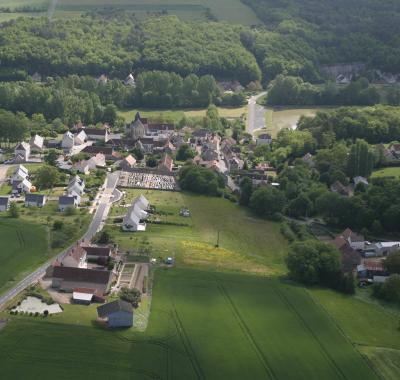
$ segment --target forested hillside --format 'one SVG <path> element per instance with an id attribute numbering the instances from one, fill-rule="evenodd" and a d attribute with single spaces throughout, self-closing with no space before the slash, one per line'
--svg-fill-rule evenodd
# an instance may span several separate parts
<path id="1" fill-rule="evenodd" d="M 0 31 L 0 60 L 3 68 L 27 70 L 31 73 L 36 71 L 46 75 L 61 74 L 98 75 L 105 73 L 110 76 L 124 77 L 134 69 L 157 69 L 175 72 L 182 75 L 194 74 L 212 74 L 219 77 L 234 77 L 245 83 L 260 79 L 261 75 L 255 58 L 242 44 L 240 40 L 241 26 L 236 27 L 221 23 L 183 23 L 175 17 L 150 18 L 140 22 L 122 15 L 120 19 L 105 19 L 101 17 L 83 17 L 79 19 L 49 21 L 43 18 L 37 19 L 21 19 L 4 24 Z"/>
<path id="2" fill-rule="evenodd" d="M 374 0 L 241 0 L 253 9 L 269 30 L 276 32 L 305 47 L 304 55 L 309 59 L 315 59 L 321 63 L 329 64 L 347 62 L 362 62 L 367 64 L 371 67 L 389 72 L 400 72 L 400 50 L 399 46 L 400 24 L 400 2 L 393 0 L 378 1 Z M 316 53 L 313 57 L 309 52 Z M 297 74 L 295 71 L 288 74 Z"/>

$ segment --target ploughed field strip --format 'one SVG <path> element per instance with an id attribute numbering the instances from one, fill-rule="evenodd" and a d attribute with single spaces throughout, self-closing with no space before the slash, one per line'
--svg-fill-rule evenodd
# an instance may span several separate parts
<path id="1" fill-rule="evenodd" d="M 314 380 L 327 379 L 370 380 L 378 379 L 361 356 L 342 334 L 322 308 L 314 303 L 304 289 L 263 277 L 176 268 L 172 270 L 157 270 L 153 294 L 152 311 L 148 328 L 144 333 L 123 330 L 111 332 L 91 327 L 75 326 L 72 319 L 70 325 L 58 323 L 54 316 L 52 323 L 29 319 L 10 323 L 1 331 L 0 362 L 2 372 L 7 379 L 33 378 L 48 379 L 160 379 L 247 379 Z"/>

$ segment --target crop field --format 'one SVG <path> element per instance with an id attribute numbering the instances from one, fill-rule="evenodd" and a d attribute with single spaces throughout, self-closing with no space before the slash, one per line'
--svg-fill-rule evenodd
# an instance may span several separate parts
<path id="1" fill-rule="evenodd" d="M 248 7 L 240 2 L 240 0 L 138 0 L 59 0 L 57 3 L 55 17 L 62 16 L 64 12 L 71 14 L 76 13 L 76 14 L 101 8 L 112 7 L 132 11 L 139 17 L 144 16 L 149 12 L 159 12 L 166 11 L 170 14 L 175 14 L 182 18 L 187 20 L 198 19 L 205 19 L 205 13 L 208 7 L 214 15 L 220 20 L 249 25 L 261 23 L 255 13 Z"/>
<path id="2" fill-rule="evenodd" d="M 130 190 L 125 203 L 130 204 L 131 199 L 143 193 L 157 209 L 172 214 L 166 217 L 166 221 L 183 224 L 183 226 L 164 224 L 160 225 L 148 224 L 146 232 L 136 234 L 121 232 L 118 227 L 112 227 L 111 231 L 116 241 L 122 249 L 132 250 L 146 240 L 148 246 L 156 257 L 174 256 L 182 264 L 222 269 L 241 270 L 247 272 L 269 274 L 281 274 L 285 272 L 284 258 L 288 247 L 287 243 L 280 233 L 280 224 L 255 218 L 245 209 L 234 204 L 228 200 L 184 193 L 175 193 L 171 192 Z M 182 206 L 188 207 L 191 213 L 191 218 L 185 218 L 178 216 L 179 211 Z M 123 214 L 127 209 L 117 205 L 112 208 L 112 213 Z M 215 247 L 219 235 L 219 248 Z"/>
<path id="3" fill-rule="evenodd" d="M 0 218 L 0 293 L 12 286 L 41 263 L 49 259 L 48 253 L 49 251 L 47 233 L 44 227 L 36 224 L 18 220 L 14 220 L 6 218 Z"/>
<path id="4" fill-rule="evenodd" d="M 313 302 L 304 289 L 263 277 L 175 268 L 157 271 L 153 297 L 152 312 L 148 329 L 143 334 L 132 330 L 106 331 L 87 324 L 74 325 L 52 319 L 32 318 L 15 319 L 0 331 L 0 366 L 3 376 L 8 379 L 111 379 L 259 379 L 306 380 L 319 379 L 378 379 L 361 356 L 341 333 L 323 310 Z"/>

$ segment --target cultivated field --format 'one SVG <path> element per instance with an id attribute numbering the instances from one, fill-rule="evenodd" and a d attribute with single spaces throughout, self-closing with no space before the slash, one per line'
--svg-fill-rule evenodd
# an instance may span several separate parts
<path id="1" fill-rule="evenodd" d="M 205 19 L 205 12 L 208 7 L 211 11 L 219 20 L 249 25 L 261 23 L 255 13 L 248 7 L 240 2 L 240 0 L 146 0 L 148 1 L 139 0 L 59 0 L 56 9 L 55 17 L 63 16 L 64 11 L 70 15 L 107 7 L 111 7 L 123 9 L 135 12 L 137 16 L 142 17 L 146 16 L 148 12 L 159 12 L 166 11 L 170 14 L 175 14 L 185 20 L 200 19 Z"/>
<path id="2" fill-rule="evenodd" d="M 114 332 L 107 332 L 93 326 L 62 323 L 57 317 L 50 317 L 46 320 L 25 317 L 11 322 L 1 331 L 0 364 L 3 376 L 8 379 L 110 379 L 259 379 L 306 380 L 319 379 L 378 379 L 360 355 L 339 331 L 326 313 L 316 305 L 303 289 L 271 279 L 261 277 L 177 268 L 157 271 L 150 323 L 145 333 L 122 330 Z"/>
<path id="3" fill-rule="evenodd" d="M 47 233 L 44 227 L 33 223 L 5 218 L 0 218 L 0 293 L 11 287 L 43 262 L 49 259 L 49 245 Z"/>

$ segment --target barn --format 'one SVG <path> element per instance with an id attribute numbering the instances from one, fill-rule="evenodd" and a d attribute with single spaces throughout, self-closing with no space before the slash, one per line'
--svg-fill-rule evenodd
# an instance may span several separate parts
<path id="1" fill-rule="evenodd" d="M 109 303 L 102 305 L 97 308 L 98 317 L 103 320 L 106 320 L 108 327 L 112 328 L 125 327 L 129 327 L 133 326 L 133 308 L 131 304 L 127 302 L 120 300 L 116 300 Z"/>

